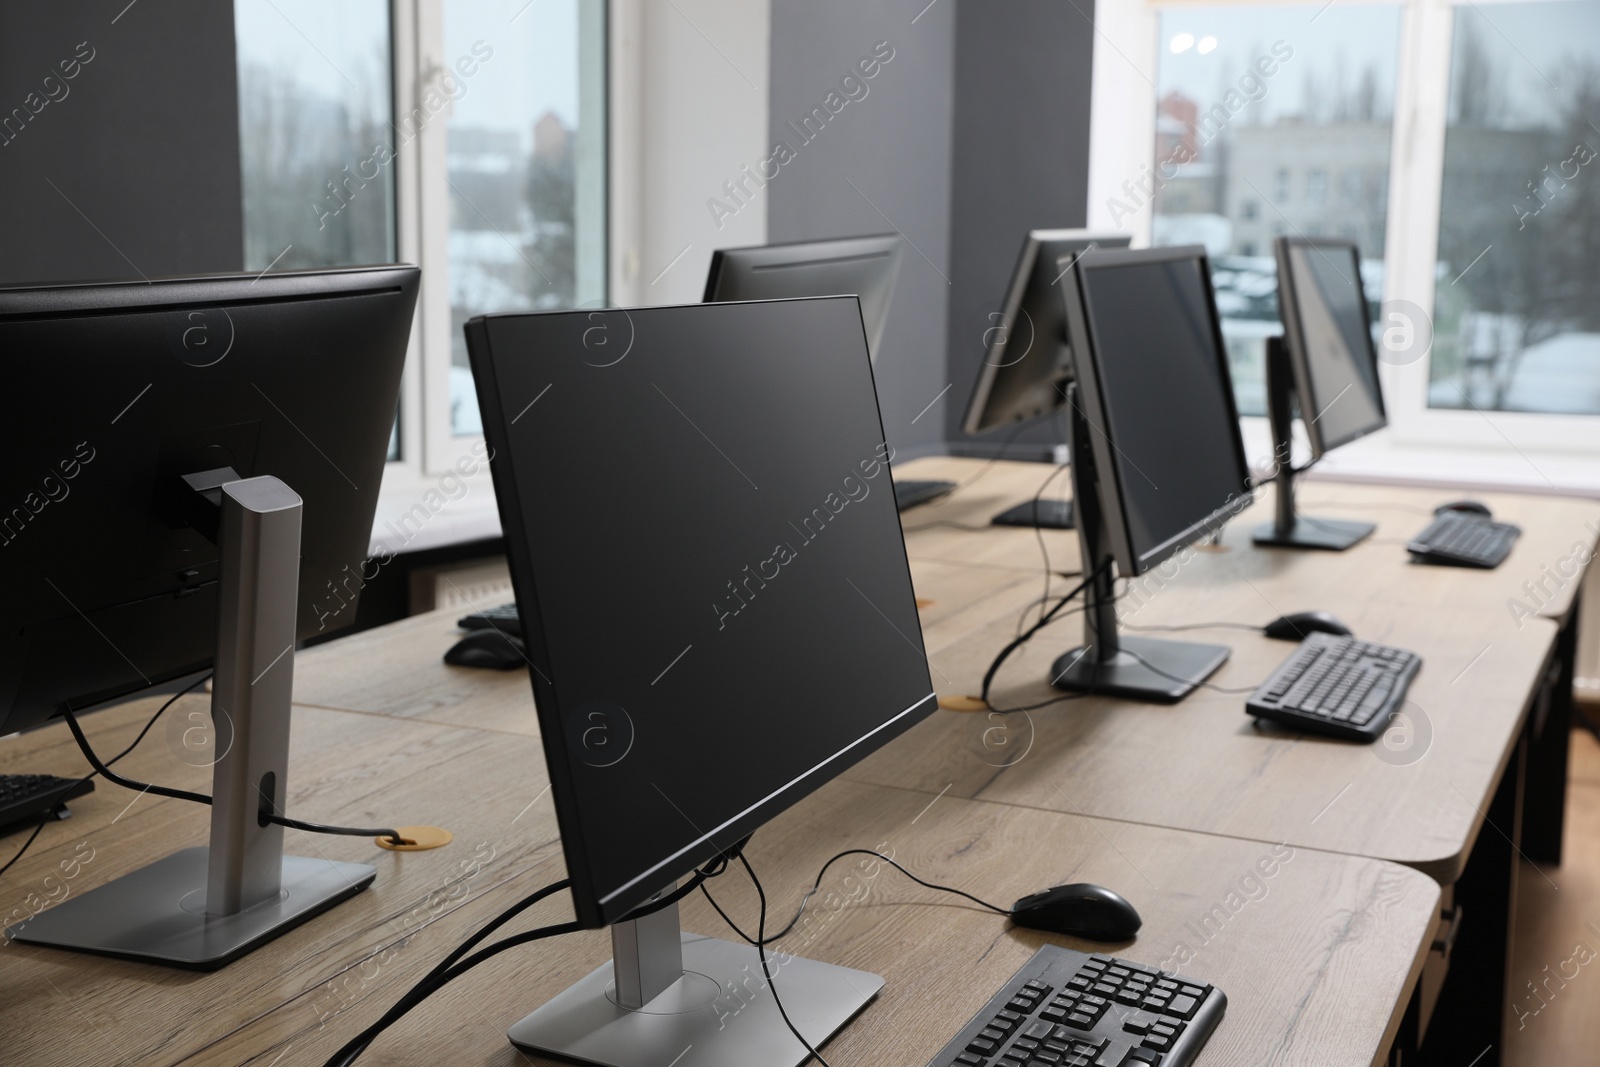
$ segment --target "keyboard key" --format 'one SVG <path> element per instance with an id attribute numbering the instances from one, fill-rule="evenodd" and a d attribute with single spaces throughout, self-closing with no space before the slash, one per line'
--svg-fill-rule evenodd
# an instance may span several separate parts
<path id="1" fill-rule="evenodd" d="M 980 1056 L 986 1057 L 992 1054 L 999 1046 L 996 1041 L 980 1036 L 971 1040 L 967 1046 L 967 1052 Z"/>
<path id="2" fill-rule="evenodd" d="M 1147 1034 L 1153 1024 L 1160 1020 L 1156 1017 L 1141 1011 L 1129 1012 L 1122 1023 L 1125 1031 L 1141 1035 Z"/>
<path id="3" fill-rule="evenodd" d="M 1089 1029 L 1094 1023 L 1094 1016 L 1090 1014 L 1086 1014 L 1082 1012 L 1074 1012 L 1068 1016 L 1066 1020 L 1067 1024 L 1083 1029 Z"/>
<path id="4" fill-rule="evenodd" d="M 1166 1013 L 1187 1020 L 1192 1018 L 1198 1006 L 1198 1002 L 1194 997 L 1180 994 L 1172 999 L 1165 1009 Z"/>
<path id="5" fill-rule="evenodd" d="M 1171 1041 L 1167 1038 L 1156 1034 L 1152 1034 L 1145 1037 L 1141 1044 L 1142 1047 L 1164 1052 L 1171 1048 Z"/>

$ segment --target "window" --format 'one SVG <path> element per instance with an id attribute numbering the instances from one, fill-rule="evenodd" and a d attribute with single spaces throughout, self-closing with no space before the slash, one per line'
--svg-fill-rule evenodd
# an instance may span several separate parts
<path id="1" fill-rule="evenodd" d="M 314 0 L 234 0 L 245 270 L 260 271 L 396 262 L 395 177 L 393 165 L 374 148 L 387 140 L 392 119 L 390 10 L 387 0 L 351 0 L 334 6 Z M 401 438 L 398 419 L 388 455 L 391 462 L 400 459 Z"/>
<path id="2" fill-rule="evenodd" d="M 1455 8 L 1440 209 L 1434 312 L 1434 342 L 1428 374 L 1427 403 L 1430 408 L 1600 415 L 1600 129 L 1600 64 L 1592 57 L 1600 34 L 1600 1 L 1475 4 Z"/>
<path id="3" fill-rule="evenodd" d="M 444 7 L 444 51 L 461 75 L 445 129 L 449 219 L 448 258 L 450 323 L 449 430 L 453 435 L 481 435 L 482 427 L 461 326 L 472 316 L 492 312 L 598 304 L 604 299 L 603 99 L 597 99 L 598 79 L 584 80 L 579 0 L 542 0 L 535 12 L 522 0 L 446 0 Z"/>
<path id="4" fill-rule="evenodd" d="M 1306 199 L 1310 204 L 1318 206 L 1323 204 L 1327 196 L 1327 171 L 1317 168 L 1308 172 L 1306 183 Z"/>
<path id="5" fill-rule="evenodd" d="M 1265 414 L 1265 342 L 1279 331 L 1272 238 L 1281 235 L 1360 231 L 1368 293 L 1381 293 L 1386 187 L 1364 176 L 1387 173 L 1400 31 L 1400 8 L 1389 4 L 1335 5 L 1322 8 L 1195 4 L 1157 5 L 1156 172 L 1166 182 L 1156 191 L 1151 240 L 1156 244 L 1204 242 L 1212 259 L 1214 286 L 1240 411 L 1247 416 Z M 1335 204 L 1328 194 L 1329 173 L 1343 173 L 1345 194 Z M 1213 46 L 1204 53 L 1187 43 L 1208 38 Z"/>
<path id="6" fill-rule="evenodd" d="M 605 5 L 563 0 L 235 0 L 246 269 L 268 270 L 404 261 L 423 267 L 419 312 L 385 482 L 418 482 L 457 463 L 482 433 L 461 327 L 470 316 L 490 312 L 599 303 L 605 298 Z"/>

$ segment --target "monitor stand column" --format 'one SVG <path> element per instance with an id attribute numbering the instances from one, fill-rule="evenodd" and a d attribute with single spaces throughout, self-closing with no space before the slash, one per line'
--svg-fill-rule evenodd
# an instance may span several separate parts
<path id="1" fill-rule="evenodd" d="M 1078 407 L 1075 384 L 1069 387 L 1073 496 L 1076 503 L 1082 568 L 1089 581 L 1084 591 L 1084 644 L 1060 656 L 1051 667 L 1051 684 L 1062 690 L 1166 703 L 1179 701 L 1224 663 L 1232 652 L 1228 646 L 1118 634 L 1112 552 L 1096 485 L 1097 476 L 1087 421 Z"/>
<path id="2" fill-rule="evenodd" d="M 1376 524 L 1356 521 L 1296 516 L 1294 497 L 1294 471 L 1292 459 L 1292 407 L 1294 392 L 1288 349 L 1282 337 L 1272 337 L 1267 342 L 1266 386 L 1269 420 L 1273 441 L 1275 500 L 1275 521 L 1257 526 L 1252 533 L 1253 543 L 1267 546 L 1337 550 L 1347 549 L 1373 533 Z"/>
<path id="3" fill-rule="evenodd" d="M 783 1021 L 753 945 L 682 933 L 677 903 L 650 915 L 612 925 L 613 961 L 598 968 L 511 1027 L 507 1036 L 520 1049 L 579 1063 L 623 1067 L 795 1067 L 810 1056 Z M 884 985 L 881 976 L 800 958 L 769 948 L 768 967 L 789 1018 L 812 1045 L 818 1047 L 866 1006 Z"/>
<path id="4" fill-rule="evenodd" d="M 376 875 L 373 866 L 283 855 L 283 827 L 262 821 L 262 812 L 281 813 L 285 794 L 299 571 L 301 499 L 279 479 L 268 477 L 224 481 L 220 470 L 208 485 L 190 485 L 219 508 L 216 540 L 220 548 L 219 623 L 212 706 L 215 741 L 210 846 L 182 850 L 47 910 L 7 931 L 20 942 L 114 955 L 198 970 L 221 966 L 366 887 Z"/>

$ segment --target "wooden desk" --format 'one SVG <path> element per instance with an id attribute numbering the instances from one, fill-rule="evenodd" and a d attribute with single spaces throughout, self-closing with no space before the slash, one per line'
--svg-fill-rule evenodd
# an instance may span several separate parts
<path id="1" fill-rule="evenodd" d="M 1519 620 L 1507 603 L 1517 599 L 1537 614 L 1560 619 L 1569 615 L 1581 584 L 1585 551 L 1592 554 L 1600 540 L 1600 502 L 1546 495 L 1495 493 L 1478 494 L 1500 520 L 1518 524 L 1524 530 L 1507 560 L 1493 571 L 1412 564 L 1403 544 L 1428 524 L 1433 506 L 1453 497 L 1435 490 L 1304 480 L 1297 484 L 1297 507 L 1302 513 L 1377 523 L 1373 536 L 1343 553 L 1261 548 L 1250 543 L 1252 528 L 1272 519 L 1273 489 L 1259 490 L 1254 504 L 1225 527 L 1221 543 L 1231 551 L 1199 554 L 1169 584 L 1209 590 L 1248 581 L 1262 596 L 1246 618 L 1255 619 L 1273 603 L 1292 611 L 1312 607 L 1338 612 L 1336 604 L 1358 598 L 1437 608 L 1470 608 L 1500 612 L 1510 626 Z M 936 456 L 911 462 L 896 469 L 904 478 L 941 478 L 959 481 L 984 473 L 958 492 L 903 514 L 911 558 L 1039 571 L 1039 547 L 1034 530 L 984 527 L 996 512 L 1032 497 L 1055 470 L 1045 464 L 999 461 L 983 472 L 984 461 Z M 1080 570 L 1077 536 L 1074 531 L 1043 531 L 1055 569 Z M 1065 473 L 1051 482 L 1047 497 L 1070 498 L 1070 478 Z"/>
<path id="2" fill-rule="evenodd" d="M 434 820 L 456 830 L 457 842 L 433 853 L 388 854 L 365 840 L 291 836 L 292 847 L 379 865 L 374 887 L 218 973 L 194 974 L 13 944 L 0 948 L 0 1023 L 10 1064 L 319 1064 L 488 916 L 563 873 L 537 738 L 422 721 L 299 707 L 289 783 L 290 810 L 306 819 Z M 1152 964 L 1194 953 L 1178 969 L 1224 988 L 1230 1008 L 1200 1063 L 1359 1067 L 1382 1061 L 1435 930 L 1439 893 L 1436 884 L 1404 866 L 1301 849 L 1262 879 L 1256 865 L 1273 854 L 1270 845 L 989 803 L 837 780 L 760 831 L 749 853 L 780 915 L 790 914 L 823 861 L 842 847 L 882 845 L 926 878 L 966 886 L 1002 904 L 1045 885 L 1088 879 L 1120 888 L 1138 905 L 1146 922 L 1136 941 L 1110 950 Z M 827 1050 L 838 1064 L 921 1064 L 1046 938 L 950 897 L 920 889 L 884 866 L 853 903 L 824 895 L 806 955 L 884 974 L 886 990 Z M 507 953 L 439 995 L 387 1034 L 361 1062 L 376 1064 L 527 1064 L 504 1039 L 504 1027 L 609 957 L 607 935 L 593 931 Z M 205 812 L 176 801 L 142 798 L 104 785 L 74 805 L 75 819 L 53 827 L 3 882 L 8 892 L 36 885 L 83 841 L 95 854 L 71 885 L 77 892 L 164 852 L 202 840 Z M 76 773 L 82 766 L 62 728 L 52 727 L 7 745 L 1 765 Z M 179 762 L 158 728 L 126 765 L 128 773 L 201 787 L 206 774 Z M 155 705 L 146 701 L 92 717 L 90 735 L 106 749 L 127 740 Z M 734 874 L 712 885 L 737 920 L 753 929 L 755 901 L 747 883 Z M 685 903 L 685 928 L 721 936 L 723 924 L 697 896 Z M 528 914 L 529 925 L 561 920 L 571 913 L 559 895 Z M 830 873 L 829 889 L 842 886 L 843 864 Z M 337 643 L 306 658 L 333 657 Z"/>
<path id="3" fill-rule="evenodd" d="M 1483 814 L 1515 749 L 1538 677 L 1551 656 L 1556 626 L 1536 618 L 1519 631 L 1484 613 L 1455 612 L 1427 620 L 1371 603 L 1339 611 L 1358 634 L 1420 653 L 1425 663 L 1410 688 L 1406 713 L 1416 724 L 1415 748 L 1396 738 L 1362 746 L 1255 723 L 1243 710 L 1245 697 L 1295 646 L 1236 629 L 1207 629 L 1155 635 L 1231 645 L 1234 655 L 1209 681 L 1231 693 L 1201 688 L 1176 705 L 1144 704 L 1103 697 L 1075 698 L 1019 715 L 940 711 L 847 774 L 857 780 L 1142 823 L 1190 829 L 1387 859 L 1413 866 L 1445 883 L 1454 882 L 1483 825 Z M 998 676 L 990 699 L 1000 708 L 1027 706 L 1066 696 L 1048 684 L 1053 660 L 1082 641 L 1081 615 L 1046 629 L 1011 656 Z M 1001 618 L 930 657 L 935 688 L 942 695 L 979 693 L 983 672 L 1016 632 L 1013 618 Z M 1140 624 L 1163 625 L 1197 617 L 1158 596 L 1137 617 Z M 1253 593 L 1240 587 L 1214 593 L 1206 617 L 1234 618 Z"/>

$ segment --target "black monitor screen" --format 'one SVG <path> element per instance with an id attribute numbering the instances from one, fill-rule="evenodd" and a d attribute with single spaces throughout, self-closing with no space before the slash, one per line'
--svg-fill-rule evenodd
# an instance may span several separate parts
<path id="1" fill-rule="evenodd" d="M 1312 410 L 1301 413 L 1310 433 L 1320 444 L 1318 454 L 1386 425 L 1367 310 L 1359 270 L 1359 261 L 1353 246 L 1292 243 L 1287 245 L 1291 283 L 1284 290 L 1294 302 L 1294 312 L 1289 318 L 1297 320 L 1305 371 L 1309 373 L 1309 400 Z"/>
<path id="2" fill-rule="evenodd" d="M 612 921 L 932 712 L 934 705 L 857 300 L 834 298 L 490 317 L 467 324 L 512 571 L 533 667 L 532 679 L 578 916 L 590 924 Z"/>
<path id="3" fill-rule="evenodd" d="M 1203 255 L 1109 266 L 1097 265 L 1080 276 L 1084 305 L 1106 425 L 1100 428 L 1108 437 L 1127 530 L 1135 558 L 1148 566 L 1193 528 L 1250 491 L 1227 368 L 1212 310 Z"/>

